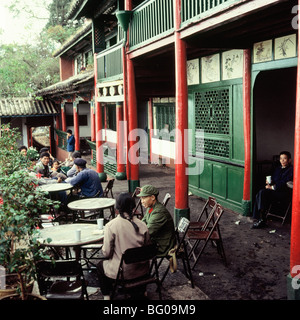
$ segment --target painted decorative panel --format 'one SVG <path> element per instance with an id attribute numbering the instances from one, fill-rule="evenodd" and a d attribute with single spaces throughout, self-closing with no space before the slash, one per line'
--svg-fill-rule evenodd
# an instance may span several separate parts
<path id="1" fill-rule="evenodd" d="M 187 61 L 187 79 L 188 85 L 195 85 L 199 84 L 199 59 L 193 59 L 195 60 L 191 60 Z"/>
<path id="2" fill-rule="evenodd" d="M 220 57 L 219 53 L 214 55 L 203 57 L 201 59 L 201 75 L 202 83 L 207 83 L 211 82 L 220 81 Z"/>
<path id="3" fill-rule="evenodd" d="M 253 62 L 256 63 L 264 62 L 273 60 L 272 59 L 272 40 L 265 40 L 267 41 L 262 41 L 254 44 L 253 49 Z"/>
<path id="4" fill-rule="evenodd" d="M 290 35 L 278 38 L 275 39 L 275 49 L 274 47 L 275 55 L 275 60 L 294 57 L 296 56 L 296 45 L 297 43 L 296 38 L 296 34 L 291 34 L 293 35 Z"/>
<path id="5" fill-rule="evenodd" d="M 225 80 L 240 78 L 243 76 L 243 50 L 231 50 L 222 53 L 222 79 Z"/>

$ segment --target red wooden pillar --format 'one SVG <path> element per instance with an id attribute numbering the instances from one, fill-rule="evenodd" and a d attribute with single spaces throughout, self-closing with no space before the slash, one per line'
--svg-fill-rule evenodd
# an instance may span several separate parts
<path id="1" fill-rule="evenodd" d="M 97 55 L 95 52 L 94 57 L 94 65 L 95 75 L 94 79 L 95 99 L 95 129 L 96 137 L 95 135 L 96 143 L 96 169 L 102 182 L 106 181 L 107 177 L 104 171 L 103 145 L 102 130 L 102 119 L 101 104 L 98 100 L 98 90 L 96 85 L 97 83 Z"/>
<path id="2" fill-rule="evenodd" d="M 127 87 L 128 93 L 127 91 L 128 105 L 128 122 L 129 134 L 128 138 L 129 142 L 128 144 L 129 148 L 128 152 L 130 169 L 130 180 L 128 180 L 129 192 L 134 192 L 135 188 L 140 186 L 139 175 L 139 163 L 135 163 L 138 156 L 136 150 L 134 146 L 138 141 L 131 138 L 131 133 L 135 129 L 137 129 L 137 102 L 136 95 L 135 78 L 133 61 L 129 59 L 129 55 L 126 56 L 127 78 Z M 125 0 L 125 10 L 132 10 L 132 0 Z"/>
<path id="3" fill-rule="evenodd" d="M 95 130 L 95 104 L 93 100 L 90 103 L 90 107 L 91 123 L 91 141 L 95 142 L 93 141 L 97 140 L 94 138 L 96 137 Z"/>
<path id="4" fill-rule="evenodd" d="M 151 97 L 148 102 L 148 120 L 149 138 L 149 147 L 150 159 L 150 163 L 152 163 L 152 145 L 153 127 L 153 102 Z"/>
<path id="5" fill-rule="evenodd" d="M 56 120 L 55 121 L 56 125 L 56 129 L 59 129 L 60 128 L 59 123 L 59 116 L 56 116 Z M 59 139 L 57 134 L 56 136 L 56 146 L 60 145 L 59 144 Z"/>
<path id="6" fill-rule="evenodd" d="M 290 273 L 288 276 L 288 299 L 293 300 L 300 300 L 300 280 L 298 280 L 300 275 L 300 56 L 299 52 L 300 48 L 299 41 L 298 39 L 298 54 L 297 77 L 296 102 L 295 127 L 294 150 L 294 166 L 293 189 L 292 214 L 291 223 L 290 260 Z M 298 11 L 298 22 L 300 18 L 300 11 Z M 300 31 L 298 27 L 298 38 L 299 40 Z M 299 1 L 300 6 L 300 0 Z"/>
<path id="7" fill-rule="evenodd" d="M 242 200 L 243 208 L 243 215 L 249 215 L 251 210 L 250 211 L 251 199 L 251 52 L 249 48 L 244 51 L 244 61 L 243 68 L 244 66 L 243 75 L 243 107 L 244 141 L 244 175 L 243 198 L 243 202 Z"/>
<path id="8" fill-rule="evenodd" d="M 130 180 L 130 166 L 128 160 L 128 130 L 128 110 L 127 91 L 128 93 L 127 86 L 127 74 L 126 59 L 126 55 L 125 48 L 124 46 L 122 51 L 123 61 L 123 94 L 124 98 L 123 107 L 123 117 L 125 126 L 124 131 L 125 138 L 126 154 L 126 175 L 128 180 Z"/>
<path id="9" fill-rule="evenodd" d="M 73 103 L 73 116 L 74 128 L 75 146 L 75 151 L 80 151 L 80 141 L 79 128 L 78 111 L 78 103 L 79 102 L 75 101 Z"/>
<path id="10" fill-rule="evenodd" d="M 125 139 L 123 127 L 120 122 L 123 122 L 123 107 L 122 103 L 118 102 L 116 105 L 116 112 L 117 132 L 117 168 L 116 179 L 118 180 L 122 180 L 126 179 L 125 167 L 125 163 L 126 159 L 124 156 L 124 145 Z"/>
<path id="11" fill-rule="evenodd" d="M 62 131 L 66 132 L 67 128 L 66 130 L 66 117 L 64 103 L 61 103 L 61 111 Z"/>
<path id="12" fill-rule="evenodd" d="M 177 225 L 181 217 L 190 218 L 190 211 L 188 205 L 188 183 L 187 164 L 185 161 L 185 155 L 187 152 L 188 145 L 184 138 L 185 129 L 188 129 L 188 99 L 187 76 L 187 70 L 186 65 L 187 61 L 186 56 L 186 45 L 184 41 L 180 39 L 180 35 L 179 31 L 181 22 L 181 0 L 174 0 L 174 14 L 175 36 L 175 63 L 176 71 L 175 69 L 176 85 L 176 135 L 175 168 L 175 206 L 174 213 L 175 225 Z"/>

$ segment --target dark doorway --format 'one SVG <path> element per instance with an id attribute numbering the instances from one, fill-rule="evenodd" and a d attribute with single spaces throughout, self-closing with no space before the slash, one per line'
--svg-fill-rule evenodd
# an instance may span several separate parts
<path id="1" fill-rule="evenodd" d="M 253 197 L 260 188 L 264 187 L 266 175 L 270 175 L 276 163 L 277 157 L 281 151 L 286 150 L 291 152 L 293 159 L 294 147 L 295 111 L 296 91 L 296 78 L 297 68 L 287 68 L 260 72 L 256 79 L 253 94 L 254 112 L 253 125 L 254 131 L 253 138 Z"/>

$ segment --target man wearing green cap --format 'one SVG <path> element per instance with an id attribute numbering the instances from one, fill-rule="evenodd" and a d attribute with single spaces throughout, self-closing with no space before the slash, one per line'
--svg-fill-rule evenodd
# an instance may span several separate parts
<path id="1" fill-rule="evenodd" d="M 147 225 L 150 235 L 152 241 L 158 245 L 158 255 L 162 256 L 167 254 L 176 244 L 174 223 L 172 217 L 166 207 L 159 202 L 157 198 L 159 193 L 158 189 L 151 185 L 145 185 L 141 190 L 141 191 L 138 195 L 141 199 L 142 205 L 147 209 L 145 215 L 142 220 Z"/>

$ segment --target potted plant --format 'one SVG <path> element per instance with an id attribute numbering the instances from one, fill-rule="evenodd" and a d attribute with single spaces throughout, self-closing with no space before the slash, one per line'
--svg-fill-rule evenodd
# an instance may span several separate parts
<path id="1" fill-rule="evenodd" d="M 35 278 L 35 261 L 42 259 L 49 259 L 40 243 L 38 241 L 38 232 L 37 228 L 39 215 L 47 213 L 52 205 L 56 206 L 57 203 L 47 198 L 44 193 L 37 188 L 36 180 L 27 169 L 30 164 L 18 150 L 17 142 L 20 138 L 18 131 L 7 126 L 0 126 L 0 266 L 4 267 L 6 276 L 7 282 L 16 282 L 15 286 L 17 292 L 23 300 L 28 298 L 28 292 L 31 284 Z M 13 274 L 15 281 L 9 281 Z"/>

